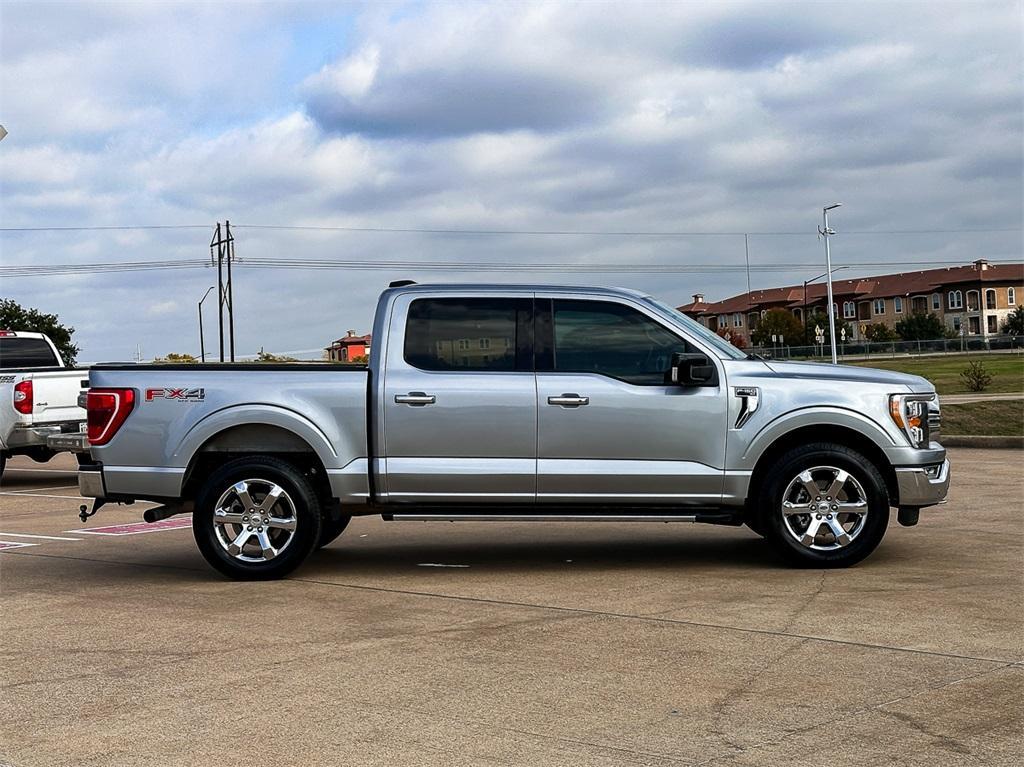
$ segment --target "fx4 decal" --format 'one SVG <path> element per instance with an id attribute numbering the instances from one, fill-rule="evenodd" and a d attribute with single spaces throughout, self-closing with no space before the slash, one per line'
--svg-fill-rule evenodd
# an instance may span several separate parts
<path id="1" fill-rule="evenodd" d="M 156 399 L 162 399 L 188 402 L 203 401 L 205 398 L 205 388 L 150 388 L 146 389 L 145 400 L 150 402 Z"/>

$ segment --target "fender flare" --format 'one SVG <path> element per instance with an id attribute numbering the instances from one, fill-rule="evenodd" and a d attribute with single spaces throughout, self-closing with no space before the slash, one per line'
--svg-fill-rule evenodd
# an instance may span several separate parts
<path id="1" fill-rule="evenodd" d="M 741 466 L 736 468 L 753 470 L 773 443 L 792 432 L 805 427 L 826 427 L 833 426 L 851 430 L 870 440 L 883 452 L 897 444 L 881 425 L 874 420 L 854 410 L 833 406 L 811 406 L 798 410 L 789 412 L 781 415 L 764 426 L 750 441 L 745 451 L 739 458 Z"/>
<path id="2" fill-rule="evenodd" d="M 201 447 L 218 434 L 240 425 L 264 425 L 276 427 L 292 433 L 307 443 L 324 466 L 330 468 L 337 463 L 337 452 L 325 433 L 309 419 L 299 413 L 279 406 L 263 404 L 259 405 L 248 404 L 228 407 L 211 413 L 192 426 L 174 449 L 173 456 L 179 464 L 188 467 L 192 465 Z"/>

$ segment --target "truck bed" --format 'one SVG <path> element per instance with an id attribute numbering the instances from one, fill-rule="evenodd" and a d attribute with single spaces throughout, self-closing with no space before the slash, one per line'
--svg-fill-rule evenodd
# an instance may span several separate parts
<path id="1" fill-rule="evenodd" d="M 118 364 L 95 365 L 90 371 L 90 388 L 130 388 L 136 392 L 134 407 L 125 424 L 106 445 L 91 447 L 92 457 L 103 464 L 108 495 L 177 497 L 196 456 L 213 449 L 231 452 L 315 452 L 322 464 L 337 498 L 365 502 L 368 495 L 367 402 L 368 370 L 366 366 L 319 363 L 149 364 Z"/>

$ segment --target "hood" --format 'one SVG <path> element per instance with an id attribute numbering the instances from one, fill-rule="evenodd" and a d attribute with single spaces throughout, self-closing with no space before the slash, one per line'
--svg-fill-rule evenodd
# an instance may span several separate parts
<path id="1" fill-rule="evenodd" d="M 853 383 L 880 384 L 895 387 L 905 387 L 912 392 L 926 393 L 934 391 L 934 385 L 926 379 L 919 376 L 887 370 L 865 367 L 845 365 L 833 365 L 825 363 L 791 362 L 784 362 L 766 359 L 765 364 L 776 374 L 787 378 L 847 381 Z"/>

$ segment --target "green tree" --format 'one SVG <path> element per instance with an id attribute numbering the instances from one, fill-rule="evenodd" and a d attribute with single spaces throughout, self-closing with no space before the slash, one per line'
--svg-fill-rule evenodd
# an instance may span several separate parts
<path id="1" fill-rule="evenodd" d="M 900 338 L 907 341 L 920 340 L 933 340 L 951 336 L 941 319 L 935 313 L 917 313 L 909 316 L 896 323 L 896 332 Z"/>
<path id="2" fill-rule="evenodd" d="M 755 346 L 763 346 L 772 345 L 772 335 L 782 336 L 792 344 L 801 340 L 803 329 L 800 322 L 791 312 L 781 309 L 771 309 L 760 320 L 757 328 L 752 335 L 752 340 Z"/>
<path id="3" fill-rule="evenodd" d="M 895 341 L 898 337 L 896 332 L 884 323 L 873 323 L 866 326 L 864 335 L 867 340 L 871 342 L 884 342 Z"/>
<path id="4" fill-rule="evenodd" d="M 274 363 L 297 362 L 298 360 L 293 357 L 278 355 L 266 352 L 261 349 L 254 361 L 260 363 Z"/>
<path id="5" fill-rule="evenodd" d="M 1019 306 L 1013 312 L 1008 315 L 1001 328 L 1002 333 L 1010 335 L 1024 335 L 1024 306 Z"/>
<path id="6" fill-rule="evenodd" d="M 57 314 L 45 314 L 33 308 L 25 308 L 12 299 L 0 299 L 0 329 L 19 331 L 44 333 L 52 340 L 66 365 L 75 365 L 80 348 L 71 341 L 76 328 L 60 324 Z"/>
<path id="7" fill-rule="evenodd" d="M 154 363 L 183 364 L 193 364 L 198 363 L 198 359 L 192 355 L 185 353 L 169 353 L 165 358 L 158 357 L 154 359 Z"/>

